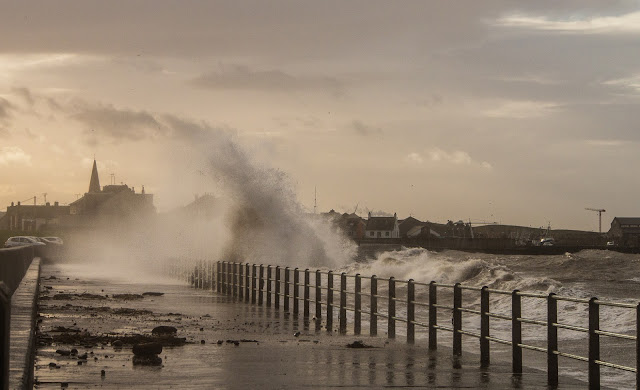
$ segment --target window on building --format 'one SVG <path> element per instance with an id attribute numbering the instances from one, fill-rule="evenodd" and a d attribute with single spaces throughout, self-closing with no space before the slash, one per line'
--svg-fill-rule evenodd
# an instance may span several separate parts
<path id="1" fill-rule="evenodd" d="M 390 233 L 387 231 L 386 233 L 385 231 L 385 236 L 388 237 L 389 237 Z"/>
<path id="2" fill-rule="evenodd" d="M 372 236 L 374 236 L 374 232 L 372 230 L 370 233 L 370 236 L 374 237 Z"/>

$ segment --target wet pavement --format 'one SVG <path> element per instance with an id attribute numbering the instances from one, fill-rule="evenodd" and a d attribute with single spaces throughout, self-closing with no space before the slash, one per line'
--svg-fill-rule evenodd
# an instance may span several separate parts
<path id="1" fill-rule="evenodd" d="M 401 339 L 390 341 L 383 337 L 340 335 L 306 327 L 301 318 L 267 307 L 235 302 L 232 298 L 178 284 L 135 284 L 89 276 L 68 265 L 43 264 L 41 274 L 38 345 L 34 371 L 37 389 L 79 388 L 164 389 L 223 389 L 374 388 L 398 387 L 437 388 L 546 388 L 546 373 L 529 369 L 522 377 L 513 377 L 508 363 L 495 363 L 488 369 L 480 369 L 478 356 L 467 353 L 460 359 L 454 359 L 449 348 L 429 352 L 424 344 L 408 345 Z M 164 344 L 159 367 L 134 365 L 132 344 L 155 340 Z M 154 338 L 151 331 L 158 326 L 173 326 L 178 332 L 172 340 Z M 560 388 L 585 388 L 585 383 L 562 379 Z M 371 348 L 350 348 L 346 345 L 359 340 Z M 157 292 L 163 295 L 149 295 L 144 292 Z"/>

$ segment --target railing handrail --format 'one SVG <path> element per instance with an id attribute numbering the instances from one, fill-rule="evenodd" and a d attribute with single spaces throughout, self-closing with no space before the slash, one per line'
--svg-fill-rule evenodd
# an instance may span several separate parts
<path id="1" fill-rule="evenodd" d="M 289 311 L 293 300 L 293 314 L 297 315 L 302 301 L 305 319 L 310 316 L 310 305 L 315 303 L 316 313 L 314 317 L 317 330 L 324 311 L 327 331 L 333 329 L 334 310 L 338 310 L 339 332 L 347 333 L 347 312 L 353 313 L 353 327 L 355 335 L 361 333 L 362 314 L 370 315 L 369 330 L 371 336 L 377 335 L 377 325 L 379 318 L 387 321 L 387 337 L 396 338 L 396 323 L 406 324 L 407 342 L 414 343 L 416 326 L 429 329 L 429 349 L 437 349 L 437 330 L 449 332 L 453 334 L 453 354 L 462 355 L 462 335 L 479 339 L 481 366 L 488 366 L 490 362 L 490 344 L 494 343 L 512 346 L 513 373 L 522 374 L 522 350 L 526 349 L 547 354 L 547 381 L 550 386 L 558 385 L 558 357 L 587 362 L 589 366 L 589 388 L 600 388 L 600 366 L 636 373 L 636 385 L 640 387 L 640 304 L 607 301 L 594 298 L 575 297 L 515 290 L 511 291 L 469 285 L 434 282 L 427 283 L 410 280 L 397 280 L 393 277 L 385 278 L 355 274 L 337 273 L 330 270 L 303 270 L 289 267 L 218 261 L 214 264 L 198 263 L 192 277 L 187 278 L 197 287 L 206 288 L 242 299 L 262 306 L 265 293 L 268 306 L 274 305 L 277 310 L 282 300 L 285 311 Z M 632 367 L 605 361 L 600 359 L 600 336 L 636 342 L 636 366 Z M 627 334 L 600 329 L 599 306 L 636 310 L 636 334 Z M 558 329 L 587 334 L 589 341 L 589 356 L 582 356 L 558 350 Z M 589 327 L 578 326 L 558 321 L 558 302 L 570 302 L 588 305 Z M 522 342 L 522 323 L 547 327 L 547 348 Z M 545 299 L 547 303 L 547 318 L 543 320 L 522 316 L 522 298 Z M 511 314 L 492 312 L 489 307 L 491 294 L 511 296 Z M 491 319 L 512 322 L 512 335 L 510 340 L 490 335 Z M 480 332 L 463 328 L 462 313 L 480 317 Z M 453 290 L 453 305 L 438 303 L 437 293 L 439 289 Z M 463 306 L 463 296 L 480 292 L 480 308 Z M 438 323 L 438 313 L 446 310 L 452 314 L 452 328 Z M 428 308 L 428 323 L 415 320 L 415 306 Z M 428 302 L 416 300 L 415 287 L 428 287 Z M 378 282 L 383 282 L 388 287 L 387 294 L 378 294 Z M 370 281 L 369 292 L 362 291 L 362 280 Z M 362 308 L 362 297 L 369 299 L 368 310 Z M 406 312 L 399 316 L 397 309 L 398 304 Z M 386 306 L 386 310 L 377 306 L 380 299 Z M 316 275 L 314 284 L 310 280 L 311 272 Z M 334 303 L 334 294 L 339 300 Z M 309 296 L 313 289 L 314 297 Z"/>

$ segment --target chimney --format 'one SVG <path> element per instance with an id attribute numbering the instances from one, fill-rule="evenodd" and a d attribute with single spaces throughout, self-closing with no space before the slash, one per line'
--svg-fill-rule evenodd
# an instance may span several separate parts
<path id="1" fill-rule="evenodd" d="M 17 204 L 19 207 L 21 204 L 21 203 L 19 200 Z"/>
<path id="2" fill-rule="evenodd" d="M 370 220 L 371 216 L 371 212 L 368 212 L 368 217 Z"/>
<path id="3" fill-rule="evenodd" d="M 50 202 L 46 202 L 46 206 L 50 206 Z"/>
<path id="4" fill-rule="evenodd" d="M 57 201 L 55 201 L 54 204 L 54 206 L 57 206 L 55 207 L 59 206 L 59 202 Z"/>
<path id="5" fill-rule="evenodd" d="M 13 207 L 14 206 L 14 202 L 11 202 L 11 206 Z"/>

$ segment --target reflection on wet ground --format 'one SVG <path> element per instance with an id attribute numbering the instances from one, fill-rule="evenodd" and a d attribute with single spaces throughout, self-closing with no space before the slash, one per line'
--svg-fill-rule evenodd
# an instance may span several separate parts
<path id="1" fill-rule="evenodd" d="M 538 371 L 527 372 L 522 378 L 512 376 L 509 364 L 493 364 L 489 370 L 480 369 L 478 357 L 467 353 L 455 359 L 447 348 L 429 352 L 424 344 L 408 345 L 402 339 L 388 341 L 385 337 L 372 338 L 365 336 L 343 335 L 318 329 L 298 316 L 267 307 L 235 302 L 229 297 L 180 285 L 150 285 L 123 283 L 75 274 L 65 266 L 45 265 L 42 271 L 39 334 L 39 342 L 35 366 L 36 388 L 91 388 L 95 387 L 114 388 L 244 389 L 249 388 L 358 388 L 410 387 L 439 388 L 546 388 L 546 375 Z M 133 359 L 131 335 L 150 336 L 153 328 L 162 324 L 177 328 L 177 338 L 185 338 L 185 345 L 164 346 L 161 355 L 163 365 L 153 367 L 133 365 Z M 114 299 L 113 294 L 141 294 L 148 291 L 161 292 L 165 295 L 131 299 Z M 373 348 L 347 348 L 347 344 L 360 339 Z M 50 337 L 67 332 L 74 336 L 53 341 Z M 77 354 L 64 356 L 55 351 L 77 349 Z M 574 382 L 566 382 L 566 387 L 585 386 Z M 125 341 L 121 347 L 115 340 Z"/>

